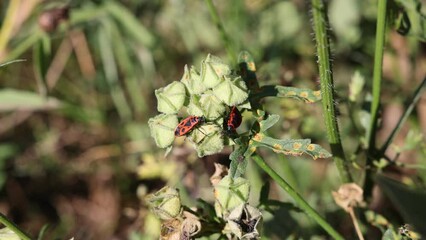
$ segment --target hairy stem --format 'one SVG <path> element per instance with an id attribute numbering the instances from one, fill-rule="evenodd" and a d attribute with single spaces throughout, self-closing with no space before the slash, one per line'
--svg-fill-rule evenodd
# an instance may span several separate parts
<path id="1" fill-rule="evenodd" d="M 325 6 L 322 0 L 312 0 L 313 28 L 314 26 L 315 37 L 317 46 L 318 62 L 320 78 L 320 82 L 325 124 L 328 138 L 333 156 L 334 163 L 336 164 L 342 182 L 347 183 L 352 182 L 352 180 L 344 153 L 341 141 L 336 115 L 334 96 L 334 86 L 330 60 L 330 51 L 329 40 L 327 30 L 328 20 Z"/>
<path id="2" fill-rule="evenodd" d="M 299 207 L 308 215 L 322 227 L 329 235 L 335 239 L 344 239 L 323 217 L 304 200 L 302 196 L 301 196 L 282 178 L 270 167 L 266 163 L 263 158 L 256 154 L 253 154 L 252 158 L 260 168 L 266 172 L 277 184 L 291 196 Z"/>
<path id="3" fill-rule="evenodd" d="M 0 214 L 0 222 L 15 233 L 21 238 L 19 239 L 26 240 L 30 240 L 31 238 L 29 235 L 22 230 L 16 225 L 12 222 L 4 215 L 1 212 Z"/>

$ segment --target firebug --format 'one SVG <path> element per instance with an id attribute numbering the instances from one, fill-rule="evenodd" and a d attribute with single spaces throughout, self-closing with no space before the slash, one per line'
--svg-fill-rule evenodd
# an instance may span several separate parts
<path id="1" fill-rule="evenodd" d="M 175 130 L 175 136 L 182 136 L 187 134 L 190 132 L 198 125 L 205 122 L 205 118 L 202 116 L 188 116 L 188 117 L 182 120 L 177 126 Z"/>
<path id="2" fill-rule="evenodd" d="M 224 127 L 225 131 L 230 132 L 234 132 L 236 128 L 238 128 L 240 125 L 242 121 L 242 117 L 240 111 L 236 108 L 238 107 L 233 106 L 230 111 L 228 115 L 224 120 Z"/>

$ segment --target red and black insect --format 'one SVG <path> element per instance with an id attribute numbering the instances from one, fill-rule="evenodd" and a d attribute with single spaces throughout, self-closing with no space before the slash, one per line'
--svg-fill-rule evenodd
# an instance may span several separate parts
<path id="1" fill-rule="evenodd" d="M 225 131 L 230 132 L 235 132 L 236 128 L 238 128 L 240 125 L 242 121 L 242 117 L 241 114 L 237 108 L 238 107 L 233 106 L 227 117 L 225 117 L 224 122 L 224 126 Z"/>
<path id="2" fill-rule="evenodd" d="M 188 116 L 188 117 L 182 120 L 178 125 L 175 130 L 175 136 L 182 136 L 187 134 L 190 132 L 198 125 L 205 122 L 205 117 L 201 116 Z"/>

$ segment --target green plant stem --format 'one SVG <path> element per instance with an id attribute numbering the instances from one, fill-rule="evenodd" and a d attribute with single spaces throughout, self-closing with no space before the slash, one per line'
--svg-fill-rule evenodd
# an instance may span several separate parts
<path id="1" fill-rule="evenodd" d="M 12 222 L 4 215 L 1 212 L 0 214 L 0 222 L 15 233 L 21 238 L 19 239 L 26 240 L 30 240 L 31 238 L 29 235 L 22 230 L 16 225 Z"/>
<path id="2" fill-rule="evenodd" d="M 292 187 L 282 178 L 270 167 L 269 167 L 261 156 L 254 154 L 252 158 L 260 168 L 266 172 L 279 186 L 289 194 L 303 211 L 311 217 L 328 233 L 335 239 L 344 239 L 327 221 L 316 212 L 316 210 L 311 207 Z"/>
<path id="3" fill-rule="evenodd" d="M 214 5 L 211 0 L 205 0 L 206 3 L 209 9 L 210 15 L 214 23 L 218 29 L 220 33 L 222 40 L 227 52 L 229 58 L 234 66 L 237 62 L 237 58 L 236 60 L 237 55 L 232 45 L 232 43 L 229 37 L 226 33 L 217 11 Z"/>
<path id="4" fill-rule="evenodd" d="M 328 138 L 333 156 L 334 162 L 338 170 L 341 180 L 345 183 L 352 182 L 352 178 L 350 174 L 348 164 L 345 157 L 341 141 L 336 115 L 334 96 L 334 86 L 330 60 L 330 49 L 328 36 L 327 32 L 328 18 L 327 18 L 325 6 L 322 0 L 312 0 L 313 25 L 314 29 L 316 42 L 317 46 L 318 62 L 320 77 L 320 82 L 325 124 Z"/>
<path id="5" fill-rule="evenodd" d="M 370 126 L 367 132 L 368 147 L 366 163 L 367 166 L 372 166 L 374 159 L 378 158 L 376 147 L 376 135 L 377 127 L 378 113 L 380 102 L 380 97 L 382 77 L 383 57 L 385 40 L 386 20 L 386 14 L 387 0 L 379 0 L 378 3 L 377 13 L 376 36 L 375 46 L 374 67 L 373 73 L 372 100 L 370 112 Z M 364 198 L 370 198 L 373 187 L 373 171 L 370 167 L 366 172 L 364 187 Z"/>
<path id="6" fill-rule="evenodd" d="M 426 86 L 426 77 L 425 77 L 422 82 L 415 91 L 411 101 L 408 107 L 404 113 L 399 120 L 396 126 L 391 133 L 379 151 L 380 155 L 383 155 L 386 151 L 389 146 L 392 142 L 394 138 L 401 128 L 402 126 L 408 118 L 412 111 L 422 95 L 423 91 Z"/>
<path id="7" fill-rule="evenodd" d="M 378 3 L 377 16 L 376 35 L 375 48 L 373 80 L 372 93 L 373 97 L 370 110 L 371 118 L 370 127 L 368 131 L 367 137 L 368 141 L 368 147 L 370 154 L 375 148 L 375 144 L 377 125 L 378 113 L 380 102 L 380 97 L 382 76 L 383 54 L 384 50 L 386 21 L 386 12 L 387 0 L 379 0 Z"/>

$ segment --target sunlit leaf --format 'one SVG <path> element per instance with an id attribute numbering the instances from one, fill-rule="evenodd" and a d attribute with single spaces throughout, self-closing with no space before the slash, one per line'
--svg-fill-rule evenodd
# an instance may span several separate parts
<path id="1" fill-rule="evenodd" d="M 60 101 L 52 97 L 44 97 L 36 93 L 31 92 L 12 89 L 0 89 L 0 112 L 8 111 L 29 110 L 48 110 L 60 108 L 62 106 Z"/>

